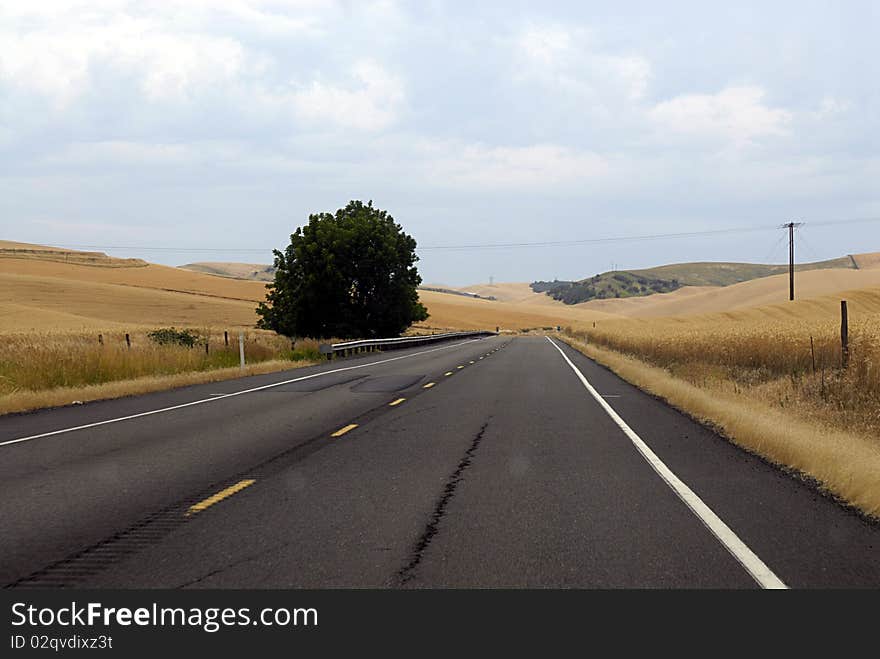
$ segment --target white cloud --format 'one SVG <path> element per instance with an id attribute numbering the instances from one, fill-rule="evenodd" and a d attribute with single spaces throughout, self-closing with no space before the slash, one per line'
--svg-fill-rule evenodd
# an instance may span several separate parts
<path id="1" fill-rule="evenodd" d="M 785 109 L 771 107 L 764 103 L 765 91 L 758 86 L 730 86 L 714 94 L 685 94 L 657 104 L 649 112 L 650 119 L 661 129 L 676 135 L 719 140 L 742 146 L 763 137 L 784 135 L 794 115 Z"/>
<path id="2" fill-rule="evenodd" d="M 74 165 L 113 164 L 117 165 L 136 164 L 159 165 L 177 164 L 194 160 L 197 156 L 197 148 L 188 145 L 134 142 L 130 141 L 101 141 L 95 142 L 69 144 L 62 150 L 47 157 L 44 162 L 53 164 Z"/>
<path id="3" fill-rule="evenodd" d="M 443 185 L 451 183 L 457 186 L 477 188 L 484 185 L 496 188 L 558 188 L 595 180 L 604 176 L 609 172 L 610 166 L 607 160 L 595 153 L 579 151 L 553 144 L 539 144 L 523 147 L 492 147 L 481 144 L 465 144 L 442 142 L 426 142 L 421 145 L 431 181 Z"/>
<path id="4" fill-rule="evenodd" d="M 304 120 L 315 123 L 331 123 L 342 127 L 369 130 L 379 130 L 387 127 L 395 121 L 405 99 L 404 86 L 401 80 L 372 61 L 360 61 L 353 67 L 352 77 L 355 84 L 350 87 L 315 80 L 304 89 L 295 93 L 291 99 L 297 116 Z"/>
<path id="5" fill-rule="evenodd" d="M 146 97 L 152 100 L 181 97 L 201 87 L 238 78 L 246 66 L 246 55 L 240 43 L 228 37 L 166 32 L 154 22 L 146 19 L 124 17 L 104 25 L 57 26 L 22 34 L 0 33 L 0 79 L 19 87 L 50 97 L 58 106 L 65 107 L 89 89 L 98 68 L 102 67 L 125 76 L 134 76 Z"/>
<path id="6" fill-rule="evenodd" d="M 532 25 L 522 31 L 515 40 L 515 46 L 521 57 L 522 69 L 517 72 L 517 77 L 524 80 L 540 82 L 571 92 L 602 99 L 604 104 L 619 99 L 625 101 L 633 101 L 643 98 L 651 75 L 651 63 L 643 56 L 631 53 L 612 53 L 600 48 L 593 33 L 589 29 L 554 25 Z"/>
<path id="7" fill-rule="evenodd" d="M 570 31 L 564 28 L 556 26 L 531 26 L 520 35 L 518 41 L 519 45 L 529 60 L 542 67 L 554 67 L 562 65 L 572 52 L 572 35 Z"/>
<path id="8" fill-rule="evenodd" d="M 851 109 L 852 105 L 849 101 L 831 96 L 826 96 L 822 98 L 818 109 L 813 112 L 813 116 L 818 119 L 826 119 L 838 116 L 847 112 Z"/>
<path id="9" fill-rule="evenodd" d="M 239 38 L 217 29 L 216 21 L 224 19 L 238 31 L 252 29 L 258 32 L 293 36 L 319 34 L 325 16 L 332 7 L 325 2 L 250 2 L 242 0 L 190 0 L 186 2 L 152 4 L 106 0 L 102 2 L 46 2 L 0 5 L 0 83 L 48 97 L 58 108 L 65 108 L 88 91 L 102 71 L 109 71 L 125 78 L 132 78 L 149 101 L 180 100 L 215 85 L 229 85 L 251 74 L 258 74 L 267 67 L 266 55 L 245 47 Z M 292 15 L 281 13 L 278 8 L 296 9 Z"/>

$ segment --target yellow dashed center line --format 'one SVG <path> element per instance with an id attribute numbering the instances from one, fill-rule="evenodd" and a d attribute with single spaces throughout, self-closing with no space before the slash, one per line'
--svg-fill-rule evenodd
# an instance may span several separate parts
<path id="1" fill-rule="evenodd" d="M 224 489 L 209 497 L 191 506 L 188 510 L 185 516 L 190 516 L 200 512 L 233 495 L 251 485 L 255 482 L 255 479 L 245 479 L 229 487 Z"/>
<path id="2" fill-rule="evenodd" d="M 466 367 L 462 365 L 460 365 L 456 367 L 458 368 L 456 369 L 462 369 Z"/>
<path id="3" fill-rule="evenodd" d="M 423 386 L 424 389 L 428 389 L 434 386 L 435 386 L 436 383 L 432 382 L 430 382 L 424 385 Z"/>
<path id="4" fill-rule="evenodd" d="M 476 363 L 472 360 L 468 362 L 470 363 L 468 364 L 472 364 Z"/>
<path id="5" fill-rule="evenodd" d="M 448 376 L 450 376 L 454 373 L 451 371 L 449 372 L 447 372 L 443 375 Z"/>
<path id="6" fill-rule="evenodd" d="M 388 406 L 395 406 L 400 404 L 406 400 L 405 398 L 399 398 L 388 404 L 390 405 Z"/>
<path id="7" fill-rule="evenodd" d="M 358 424 L 349 424 L 338 430 L 336 432 L 332 433 L 331 437 L 339 437 L 345 434 L 358 427 Z"/>

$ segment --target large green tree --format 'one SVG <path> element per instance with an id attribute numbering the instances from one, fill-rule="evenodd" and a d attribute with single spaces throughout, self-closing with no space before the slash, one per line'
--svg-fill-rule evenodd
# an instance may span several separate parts
<path id="1" fill-rule="evenodd" d="M 284 252 L 274 250 L 275 279 L 268 287 L 267 301 L 258 306 L 259 326 L 287 336 L 336 337 L 391 337 L 401 333 L 413 323 L 428 318 L 427 310 L 418 300 L 417 286 L 422 282 L 414 263 L 419 260 L 415 253 L 416 243 L 386 211 L 373 207 L 372 202 L 353 201 L 335 213 L 311 214 L 307 225 L 296 230 Z"/>

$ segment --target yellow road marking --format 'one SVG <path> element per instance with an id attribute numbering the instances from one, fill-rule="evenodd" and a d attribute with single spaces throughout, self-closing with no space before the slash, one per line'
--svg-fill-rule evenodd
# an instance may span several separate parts
<path id="1" fill-rule="evenodd" d="M 255 482 L 255 479 L 245 479 L 191 506 L 188 510 L 185 516 L 189 516 L 200 512 L 233 495 L 251 485 Z"/>
<path id="2" fill-rule="evenodd" d="M 479 360 L 483 360 L 484 358 L 484 356 L 480 356 L 479 359 Z"/>
<path id="3" fill-rule="evenodd" d="M 358 424 L 349 424 L 333 433 L 332 433 L 331 437 L 339 437 L 358 427 Z"/>
<path id="4" fill-rule="evenodd" d="M 443 375 L 448 376 L 450 376 L 454 373 L 451 371 L 449 372 L 447 372 Z"/>
<path id="5" fill-rule="evenodd" d="M 429 382 L 422 387 L 425 389 L 427 389 L 432 387 L 436 385 L 435 384 L 434 382 Z"/>
<path id="6" fill-rule="evenodd" d="M 389 406 L 395 406 L 400 404 L 406 400 L 405 398 L 399 398 L 394 401 L 390 403 L 389 402 Z"/>
<path id="7" fill-rule="evenodd" d="M 476 363 L 472 360 L 468 362 L 470 363 L 468 364 L 472 364 Z"/>
<path id="8" fill-rule="evenodd" d="M 456 367 L 458 368 L 456 369 L 462 369 L 466 367 L 462 365 L 460 365 Z"/>

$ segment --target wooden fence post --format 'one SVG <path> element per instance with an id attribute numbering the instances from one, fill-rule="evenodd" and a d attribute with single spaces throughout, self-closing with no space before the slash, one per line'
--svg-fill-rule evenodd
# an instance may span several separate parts
<path id="1" fill-rule="evenodd" d="M 812 370 L 815 375 L 816 369 L 816 364 L 814 344 L 813 336 L 811 334 L 810 339 L 811 350 L 812 364 Z"/>
<path id="2" fill-rule="evenodd" d="M 103 346 L 104 342 L 103 340 L 103 336 L 100 332 L 98 335 L 98 341 L 101 346 Z"/>
<path id="3" fill-rule="evenodd" d="M 229 342 L 228 331 L 224 331 L 224 338 L 225 346 L 227 347 L 229 346 Z"/>
<path id="4" fill-rule="evenodd" d="M 848 319 L 847 302 L 843 299 L 841 302 L 841 362 L 842 368 L 846 369 L 848 367 L 849 357 L 848 332 Z"/>
<path id="5" fill-rule="evenodd" d="M 125 339 L 127 347 L 128 348 L 130 349 L 131 347 L 131 342 L 129 333 L 126 333 L 125 335 Z"/>

